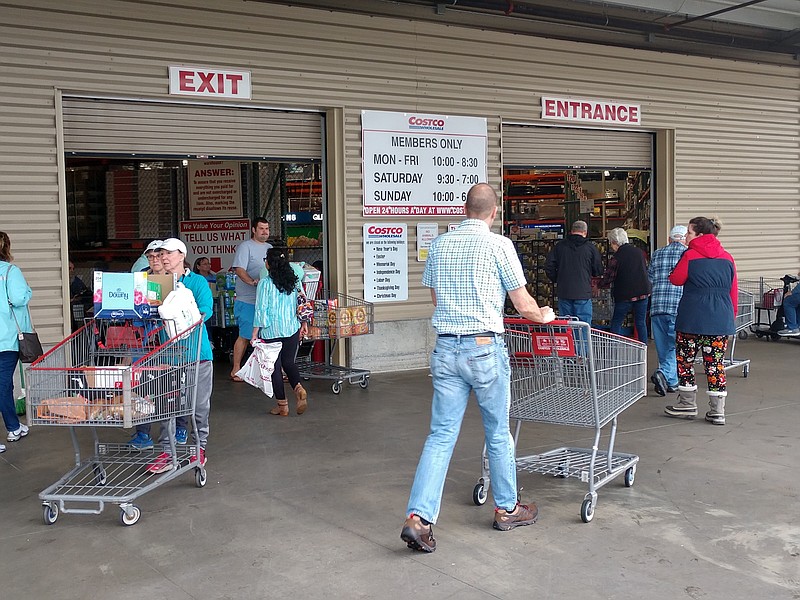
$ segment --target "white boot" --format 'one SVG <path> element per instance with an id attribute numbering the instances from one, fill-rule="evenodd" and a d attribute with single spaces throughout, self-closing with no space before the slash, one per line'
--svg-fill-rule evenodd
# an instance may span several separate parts
<path id="1" fill-rule="evenodd" d="M 705 420 L 715 425 L 725 425 L 725 404 L 727 393 L 726 391 L 718 391 L 716 392 L 708 391 L 710 410 L 705 415 Z"/>
<path id="2" fill-rule="evenodd" d="M 696 394 L 697 386 L 682 386 L 678 385 L 678 395 L 676 404 L 665 407 L 665 414 L 670 417 L 692 419 L 697 416 Z"/>

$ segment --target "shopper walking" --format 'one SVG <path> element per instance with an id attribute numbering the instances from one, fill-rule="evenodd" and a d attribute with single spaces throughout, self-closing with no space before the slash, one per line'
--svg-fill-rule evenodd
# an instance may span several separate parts
<path id="1" fill-rule="evenodd" d="M 194 433 L 199 440 L 201 465 L 206 465 L 206 455 L 205 451 L 209 434 L 209 419 L 213 381 L 213 357 L 209 338 L 205 323 L 212 316 L 213 304 L 213 297 L 207 281 L 184 266 L 187 250 L 185 244 L 177 238 L 168 238 L 161 243 L 160 255 L 166 274 L 179 274 L 178 281 L 191 291 L 204 321 L 199 334 L 200 351 L 195 394 Z M 170 449 L 168 428 L 162 425 L 159 442 L 165 450 L 146 469 L 151 473 L 160 473 L 172 470 L 173 466 Z M 182 426 L 179 420 L 178 427 Z M 176 426 L 176 439 L 178 434 Z"/>
<path id="2" fill-rule="evenodd" d="M 558 242 L 548 255 L 545 264 L 545 272 L 550 280 L 556 284 L 556 293 L 558 300 L 558 315 L 563 316 L 573 316 L 584 322 L 591 324 L 593 315 L 591 278 L 600 276 L 603 272 L 601 257 L 595 245 L 587 239 L 588 227 L 586 221 L 578 220 L 572 224 L 571 230 L 564 240 Z"/>
<path id="3" fill-rule="evenodd" d="M 298 296 L 302 286 L 303 269 L 298 265 L 289 263 L 285 249 L 271 248 L 266 253 L 266 263 L 268 275 L 258 282 L 255 310 L 251 340 L 261 339 L 267 342 L 280 342 L 282 346 L 271 377 L 274 393 L 277 405 L 269 411 L 271 415 L 288 416 L 288 403 L 285 394 L 282 371 L 286 373 L 289 382 L 295 393 L 297 415 L 303 414 L 307 407 L 307 393 L 301 384 L 299 370 L 295 362 L 300 339 L 306 334 L 308 325 L 297 318 Z"/>
<path id="4" fill-rule="evenodd" d="M 240 370 L 242 359 L 249 343 L 252 330 L 256 299 L 256 290 L 264 264 L 265 255 L 272 245 L 267 243 L 270 233 L 269 221 L 260 217 L 253 220 L 250 239 L 242 243 L 237 247 L 232 265 L 237 277 L 235 287 L 234 315 L 238 323 L 239 334 L 233 348 L 231 379 L 235 381 L 243 381 L 235 374 Z"/>
<path id="5" fill-rule="evenodd" d="M 8 433 L 6 441 L 15 442 L 28 434 L 28 427 L 20 422 L 16 412 L 13 384 L 13 380 L 19 357 L 19 331 L 30 332 L 32 328 L 28 306 L 32 293 L 20 269 L 12 264 L 11 243 L 8 234 L 0 230 L 0 411 Z M 6 446 L 0 443 L 0 452 L 5 452 Z"/>
<path id="6" fill-rule="evenodd" d="M 627 233 L 621 228 L 613 228 L 607 236 L 614 254 L 609 260 L 607 268 L 599 284 L 604 287 L 613 284 L 612 293 L 615 305 L 610 325 L 611 332 L 621 336 L 623 320 L 633 310 L 637 338 L 643 343 L 647 343 L 648 337 L 646 318 L 649 297 L 652 289 L 648 276 L 644 252 L 629 243 Z"/>
<path id="7" fill-rule="evenodd" d="M 686 249 L 685 240 L 687 227 L 678 224 L 670 232 L 668 245 L 653 251 L 647 274 L 652 286 L 652 293 L 650 307 L 651 322 L 659 363 L 658 367 L 651 377 L 656 392 L 661 396 L 676 391 L 678 383 L 675 348 L 675 320 L 679 303 L 684 289 L 669 282 L 669 276 Z"/>
<path id="8" fill-rule="evenodd" d="M 422 278 L 423 285 L 430 287 L 434 310 L 432 324 L 438 335 L 430 362 L 434 390 L 432 400 L 430 429 L 417 468 L 407 507 L 407 517 L 400 535 L 411 549 L 432 553 L 436 546 L 432 528 L 438 518 L 446 475 L 470 394 L 474 390 L 483 421 L 495 506 L 494 528 L 505 531 L 535 522 L 539 513 L 535 504 L 523 505 L 518 503 L 516 481 L 515 448 L 509 428 L 510 391 L 510 368 L 507 350 L 502 338 L 504 302 L 507 294 L 522 316 L 536 322 L 548 322 L 555 317 L 551 308 L 539 306 L 526 290 L 524 273 L 511 241 L 489 230 L 498 212 L 498 197 L 486 183 L 473 186 L 468 193 L 465 208 L 466 218 L 454 231 L 439 235 L 431 245 Z"/>
<path id="9" fill-rule="evenodd" d="M 706 421 L 716 425 L 725 425 L 726 377 L 723 360 L 728 344 L 728 336 L 735 334 L 735 316 L 737 311 L 738 287 L 736 268 L 733 258 L 724 250 L 717 237 L 722 225 L 716 218 L 696 217 L 689 221 L 686 237 L 688 246 L 669 278 L 673 285 L 683 285 L 683 294 L 679 304 L 676 321 L 677 369 L 679 381 L 677 403 L 666 407 L 665 412 L 668 417 L 693 418 L 697 415 L 696 386 L 694 363 L 698 350 L 702 353 L 702 361 L 708 383 L 709 409 L 705 416 Z"/>

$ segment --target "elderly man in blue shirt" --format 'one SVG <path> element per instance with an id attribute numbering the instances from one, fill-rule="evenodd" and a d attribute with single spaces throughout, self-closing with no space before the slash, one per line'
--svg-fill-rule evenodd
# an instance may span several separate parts
<path id="1" fill-rule="evenodd" d="M 676 355 L 676 345 L 675 322 L 678 307 L 684 289 L 669 282 L 669 275 L 686 249 L 687 226 L 677 225 L 669 232 L 669 244 L 653 252 L 648 270 L 648 275 L 653 288 L 650 307 L 651 325 L 658 355 L 659 366 L 651 377 L 656 393 L 661 396 L 676 391 L 678 383 Z"/>
<path id="2" fill-rule="evenodd" d="M 430 432 L 424 445 L 411 491 L 401 538 L 414 550 L 434 552 L 436 545 L 431 528 L 438 518 L 446 475 L 471 391 L 475 393 L 482 417 L 496 509 L 493 528 L 504 531 L 534 523 L 538 514 L 537 506 L 519 504 L 517 496 L 515 450 L 509 427 L 510 395 L 510 369 L 508 353 L 503 338 L 503 308 L 507 293 L 518 312 L 532 321 L 545 323 L 554 319 L 552 308 L 539 306 L 526 290 L 524 273 L 513 245 L 509 239 L 489 231 L 498 211 L 498 196 L 488 184 L 477 184 L 469 190 L 465 206 L 466 218 L 455 230 L 441 235 L 431 244 L 422 279 L 423 285 L 429 287 L 435 309 L 431 323 L 439 335 L 430 361 L 434 392 L 432 400 Z"/>

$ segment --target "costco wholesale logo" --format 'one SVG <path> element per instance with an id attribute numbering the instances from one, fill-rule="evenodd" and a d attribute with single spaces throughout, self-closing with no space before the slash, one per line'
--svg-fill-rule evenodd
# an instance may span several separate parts
<path id="1" fill-rule="evenodd" d="M 416 130 L 439 131 L 444 131 L 445 121 L 442 119 L 427 118 L 411 116 L 408 120 L 409 130 Z"/>
<path id="2" fill-rule="evenodd" d="M 370 226 L 367 230 L 367 234 L 371 237 L 402 237 L 404 230 L 402 227 L 382 227 Z"/>

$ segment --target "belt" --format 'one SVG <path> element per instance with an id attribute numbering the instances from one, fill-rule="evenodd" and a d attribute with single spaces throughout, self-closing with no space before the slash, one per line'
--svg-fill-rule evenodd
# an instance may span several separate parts
<path id="1" fill-rule="evenodd" d="M 500 334 L 494 332 L 488 331 L 483 332 L 468 334 L 452 334 L 448 333 L 442 334 L 438 334 L 439 337 L 449 338 L 460 337 L 468 338 L 471 337 L 493 337 Z"/>

